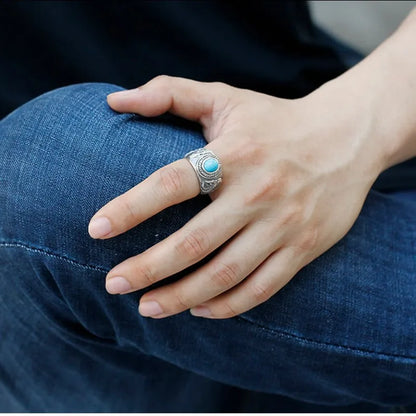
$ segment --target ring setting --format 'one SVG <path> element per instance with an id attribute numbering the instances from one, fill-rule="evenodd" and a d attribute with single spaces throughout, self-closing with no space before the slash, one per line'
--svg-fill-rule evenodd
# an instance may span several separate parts
<path id="1" fill-rule="evenodd" d="M 221 164 L 218 159 L 212 151 L 204 148 L 200 148 L 189 152 L 184 156 L 191 164 L 195 171 L 200 185 L 200 194 L 207 194 L 218 188 L 222 181 L 222 169 Z"/>

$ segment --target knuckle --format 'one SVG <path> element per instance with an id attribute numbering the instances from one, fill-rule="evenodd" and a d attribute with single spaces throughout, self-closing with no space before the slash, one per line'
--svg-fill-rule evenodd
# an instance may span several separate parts
<path id="1" fill-rule="evenodd" d="M 177 291 L 176 290 L 173 294 L 174 303 L 175 307 L 177 307 L 183 310 L 189 309 L 192 305 L 193 306 L 191 302 L 187 299 L 184 296 L 181 292 Z"/>
<path id="2" fill-rule="evenodd" d="M 261 165 L 264 161 L 265 155 L 265 149 L 257 142 L 249 137 L 247 137 L 244 141 L 240 147 L 238 152 L 231 152 L 231 150 L 227 156 L 227 163 L 243 164 L 247 166 L 257 166 Z"/>
<path id="3" fill-rule="evenodd" d="M 179 242 L 176 246 L 176 250 L 178 254 L 193 261 L 194 260 L 198 260 L 202 257 L 209 252 L 210 243 L 206 232 L 201 229 L 196 228 L 188 232 Z"/>
<path id="4" fill-rule="evenodd" d="M 291 210 L 282 215 L 281 222 L 280 220 L 281 225 L 291 225 L 298 224 L 300 221 L 302 216 L 298 209 L 291 209 Z"/>
<path id="5" fill-rule="evenodd" d="M 249 206 L 260 202 L 264 202 L 273 200 L 281 196 L 284 192 L 285 187 L 283 179 L 277 177 L 273 175 L 273 176 L 265 178 L 257 184 L 257 186 L 249 193 L 245 197 L 245 204 Z"/>
<path id="6" fill-rule="evenodd" d="M 216 92 L 219 96 L 223 95 L 225 96 L 226 94 L 227 98 L 226 101 L 228 102 L 229 99 L 232 99 L 235 94 L 236 89 L 228 84 L 225 83 L 220 81 L 215 81 L 211 83 L 210 84 L 210 89 L 215 90 Z"/>
<path id="7" fill-rule="evenodd" d="M 300 251 L 304 252 L 308 252 L 312 251 L 316 248 L 318 240 L 318 235 L 319 235 L 317 227 L 311 227 L 305 230 L 304 230 L 297 243 L 297 247 Z"/>
<path id="8" fill-rule="evenodd" d="M 127 222 L 129 223 L 134 221 L 138 218 L 138 214 L 137 209 L 130 198 L 122 198 L 120 201 L 122 206 L 120 212 L 124 212 L 127 213 Z"/>
<path id="9" fill-rule="evenodd" d="M 213 81 L 211 82 L 207 82 L 206 85 L 210 87 L 211 90 L 214 89 L 218 91 L 219 91 L 230 88 L 231 87 L 227 84 L 223 82 L 219 81 Z"/>
<path id="10" fill-rule="evenodd" d="M 223 301 L 221 305 L 221 309 L 213 315 L 224 318 L 230 318 L 236 316 L 240 314 L 232 305 L 229 301 Z"/>
<path id="11" fill-rule="evenodd" d="M 224 82 L 219 81 L 209 82 L 211 89 L 215 89 L 218 93 L 219 94 L 223 93 L 224 94 L 230 99 L 232 99 L 237 96 L 237 94 L 241 93 L 241 89 L 235 87 L 231 85 Z"/>
<path id="12" fill-rule="evenodd" d="M 183 188 L 182 183 L 183 185 L 183 179 L 181 173 L 178 168 L 172 166 L 162 167 L 159 171 L 159 175 L 160 189 L 162 190 L 164 198 L 168 197 L 169 199 L 173 199 Z"/>
<path id="13" fill-rule="evenodd" d="M 254 299 L 256 303 L 261 303 L 267 300 L 273 295 L 273 291 L 271 286 L 267 284 L 263 283 L 253 283 L 251 287 L 251 292 Z"/>
<path id="14" fill-rule="evenodd" d="M 167 86 L 167 85 L 170 81 L 171 77 L 167 75 L 163 74 L 161 74 L 157 76 L 153 79 L 153 83 L 154 82 L 161 86 Z"/>
<path id="15" fill-rule="evenodd" d="M 301 224 L 304 220 L 305 213 L 303 204 L 297 203 L 292 202 L 288 207 L 287 209 L 282 215 L 280 219 L 280 225 L 287 226 L 296 225 Z"/>
<path id="16" fill-rule="evenodd" d="M 240 266 L 236 263 L 228 263 L 230 264 L 222 263 L 218 263 L 214 268 L 213 273 L 211 277 L 212 282 L 216 287 L 223 288 L 227 288 L 231 287 L 236 284 L 239 280 L 240 274 Z"/>
<path id="17" fill-rule="evenodd" d="M 214 81 L 210 83 L 211 85 L 211 86 L 219 88 L 223 88 L 229 86 L 225 83 L 220 81 Z"/>
<path id="18" fill-rule="evenodd" d="M 140 280 L 145 282 L 147 287 L 148 286 L 154 284 L 158 280 L 156 274 L 155 276 L 155 272 L 151 269 L 149 265 L 145 264 L 135 264 L 135 274 Z"/>

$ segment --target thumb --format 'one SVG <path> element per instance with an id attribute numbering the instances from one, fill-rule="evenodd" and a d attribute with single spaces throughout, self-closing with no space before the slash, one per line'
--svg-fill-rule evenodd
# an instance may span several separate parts
<path id="1" fill-rule="evenodd" d="M 206 83 L 183 78 L 161 75 L 151 80 L 139 88 L 117 92 L 108 95 L 107 102 L 112 109 L 119 112 L 130 112 L 139 114 L 145 116 L 156 116 L 168 111 L 176 115 L 193 121 L 197 121 L 204 125 L 208 124 L 215 109 L 216 114 L 228 101 L 233 87 L 218 82 Z"/>

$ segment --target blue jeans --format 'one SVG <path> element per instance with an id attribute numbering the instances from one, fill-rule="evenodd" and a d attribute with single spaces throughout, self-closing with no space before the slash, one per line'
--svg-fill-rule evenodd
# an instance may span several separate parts
<path id="1" fill-rule="evenodd" d="M 160 320 L 142 317 L 137 311 L 138 299 L 147 289 L 121 296 L 108 294 L 104 288 L 105 274 L 119 262 L 148 248 L 178 229 L 211 201 L 207 196 L 200 196 L 167 209 L 124 234 L 109 240 L 92 240 L 87 233 L 88 220 L 105 203 L 134 186 L 155 170 L 181 157 L 188 151 L 206 144 L 196 126 L 171 116 L 145 119 L 136 115 L 115 113 L 106 104 L 106 94 L 122 88 L 106 84 L 78 84 L 49 92 L 23 105 L 0 123 L 0 411 L 64 412 L 123 412 L 358 411 L 388 411 L 394 406 L 409 406 L 416 401 L 416 191 L 403 196 L 370 191 L 360 216 L 348 234 L 332 248 L 299 272 L 282 290 L 262 305 L 231 319 L 211 320 L 191 316 L 188 311 Z M 177 280 L 208 259 L 166 280 Z"/>

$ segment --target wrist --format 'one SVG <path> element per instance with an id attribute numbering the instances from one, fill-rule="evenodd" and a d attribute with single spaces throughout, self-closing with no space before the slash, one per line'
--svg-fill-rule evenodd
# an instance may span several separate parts
<path id="1" fill-rule="evenodd" d="M 356 174 L 359 178 L 370 185 L 375 181 L 382 171 L 386 169 L 389 161 L 389 150 L 380 144 L 384 138 L 377 135 L 378 124 L 377 119 L 378 115 L 376 103 L 373 102 L 373 96 L 368 94 L 364 91 L 366 84 L 359 78 L 364 75 L 361 71 L 353 76 L 345 74 L 324 84 L 307 96 L 301 99 L 305 104 L 303 111 L 309 121 L 314 120 L 313 129 L 320 130 L 323 135 L 329 137 L 334 157 L 346 160 L 350 170 Z"/>
<path id="2" fill-rule="evenodd" d="M 369 148 L 380 167 L 381 171 L 412 157 L 416 156 L 416 45 L 413 41 L 416 37 L 416 12 L 412 12 L 397 31 L 371 54 L 361 62 L 339 77 L 327 84 L 329 88 L 337 89 L 339 94 L 346 94 L 345 105 L 353 108 L 349 110 L 352 116 L 351 122 L 355 122 L 357 127 L 366 138 Z"/>

